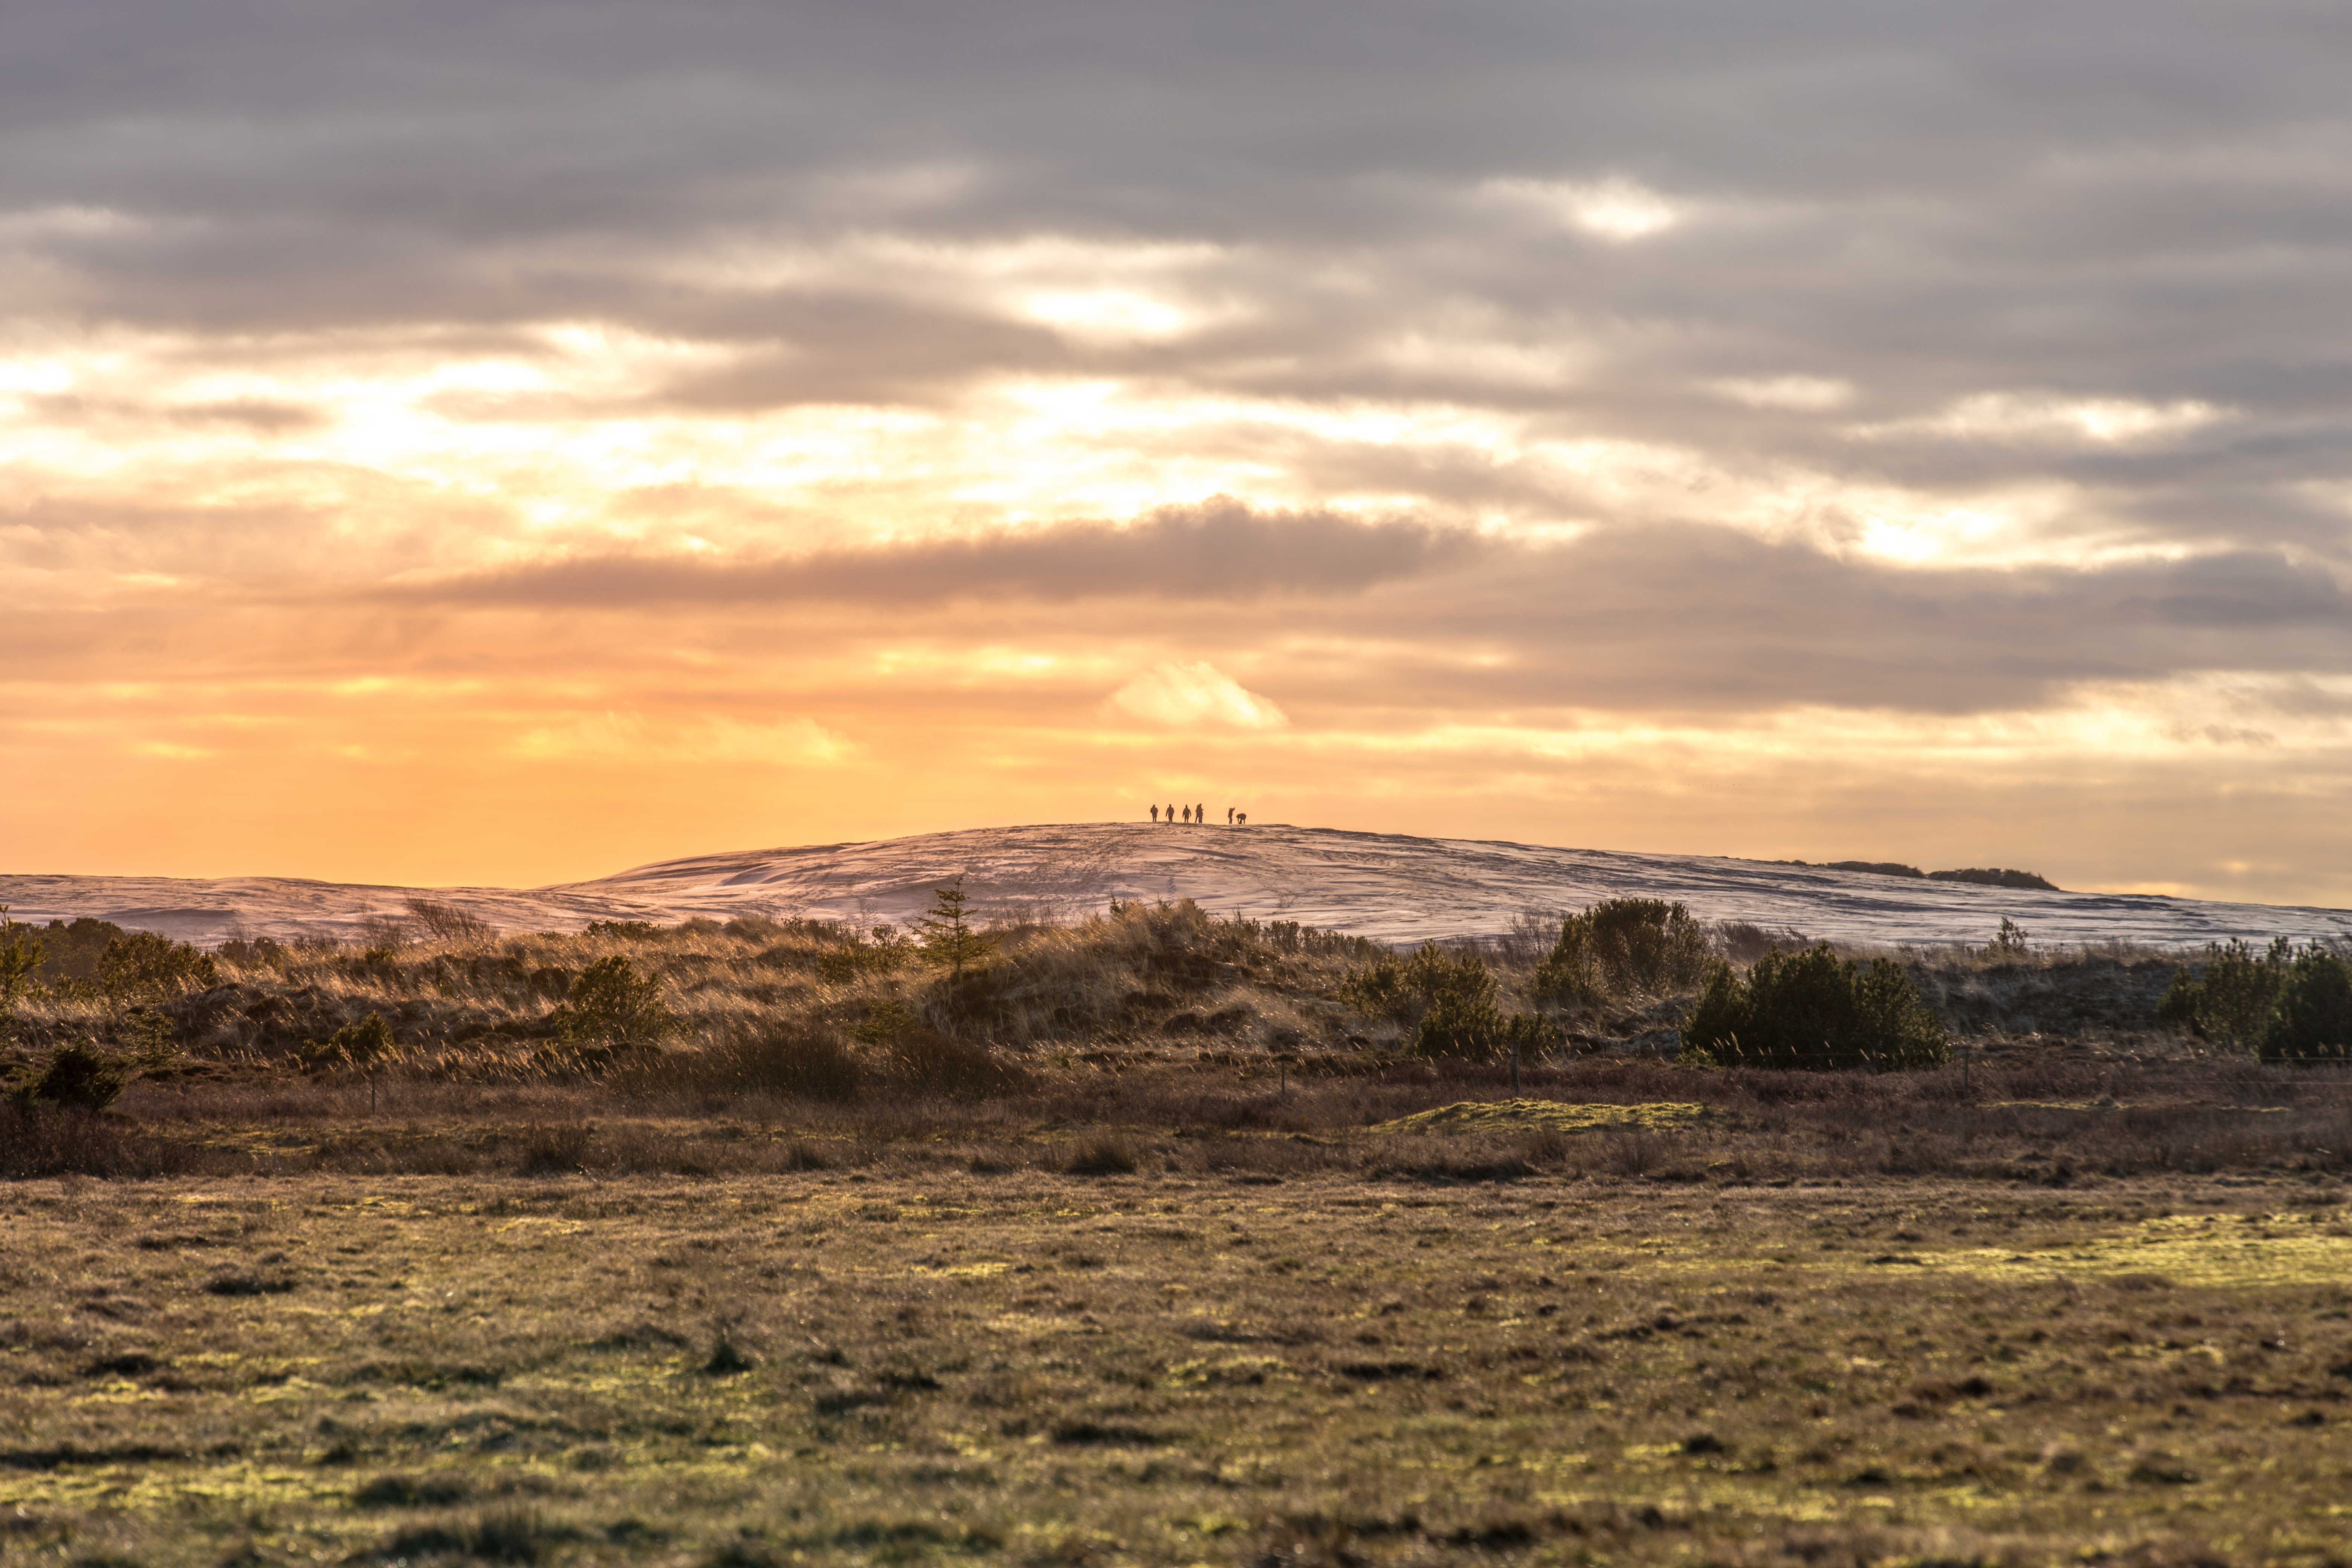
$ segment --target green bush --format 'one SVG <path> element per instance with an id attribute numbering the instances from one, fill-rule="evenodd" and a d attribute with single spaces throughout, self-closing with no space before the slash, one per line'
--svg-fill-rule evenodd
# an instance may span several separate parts
<path id="1" fill-rule="evenodd" d="M 595 961 L 572 980 L 565 1005 L 558 1010 L 559 1028 L 566 1042 L 625 1042 L 648 1045 L 675 1031 L 677 1021 L 662 1002 L 659 979 L 639 975 L 625 958 L 616 955 Z"/>
<path id="2" fill-rule="evenodd" d="M 1430 942 L 1407 958 L 1387 955 L 1346 977 L 1339 989 L 1342 999 L 1360 1013 L 1412 1027 L 1412 1052 L 1425 1058 L 1495 1060 L 1508 1055 L 1516 1046 L 1523 1056 L 1539 1056 L 1559 1043 L 1559 1032 L 1539 1017 L 1505 1014 L 1497 1005 L 1496 983 L 1482 960 L 1474 953 L 1454 953 Z"/>
<path id="3" fill-rule="evenodd" d="M 877 927 L 876 940 L 869 943 L 852 939 L 845 944 L 819 953 L 814 967 L 820 978 L 835 984 L 851 984 L 867 973 L 891 973 L 902 966 L 917 951 L 914 943 L 897 938 L 888 926 Z"/>
<path id="4" fill-rule="evenodd" d="M 44 1103 L 95 1111 L 111 1103 L 128 1083 L 127 1072 L 89 1043 L 68 1043 L 56 1047 L 40 1070 L 25 1080 L 16 1090 L 13 1097 L 26 1106 Z"/>
<path id="5" fill-rule="evenodd" d="M 110 999 L 121 1003 L 172 995 L 189 989 L 208 989 L 220 984 L 217 965 L 212 957 L 152 931 L 131 931 L 110 940 L 98 963 L 96 978 L 100 991 Z"/>
<path id="6" fill-rule="evenodd" d="M 388 1022 L 380 1015 L 371 1014 L 364 1018 L 343 1025 L 323 1042 L 318 1042 L 304 1051 L 305 1065 L 316 1068 L 336 1066 L 363 1066 L 392 1052 L 396 1039 Z"/>
<path id="7" fill-rule="evenodd" d="M 1549 1053 L 1560 1040 L 1560 1031 L 1541 1017 L 1522 1014 L 1505 1015 L 1490 997 L 1472 998 L 1450 994 L 1440 998 L 1420 1020 L 1411 1047 L 1414 1054 L 1424 1058 L 1489 1061 L 1504 1059 L 1516 1053 L 1524 1058 L 1538 1058 Z"/>
<path id="8" fill-rule="evenodd" d="M 1563 921 L 1559 942 L 1537 968 L 1533 989 L 1540 1002 L 1597 1005 L 1622 994 L 1666 994 L 1696 984 L 1705 973 L 1708 954 L 1704 931 L 1681 902 L 1629 898 L 1605 900 Z"/>
<path id="9" fill-rule="evenodd" d="M 1840 958 L 1826 944 L 1802 950 L 1770 952 L 1760 958 L 1744 978 L 1726 963 L 1715 965 L 1700 1000 L 1682 1029 L 1685 1058 L 1721 1065 L 1796 1069 L 1917 1068 L 1940 1064 L 1949 1054 L 1945 1032 L 1898 964 L 1881 958 L 1864 967 Z"/>
<path id="10" fill-rule="evenodd" d="M 2267 1060 L 2352 1058 L 2352 966 L 2342 958 L 2315 946 L 2306 950 L 2284 968 L 2261 1037 L 2260 1055 Z"/>
<path id="11" fill-rule="evenodd" d="M 2242 940 L 2208 947 L 2205 973 L 2199 978 L 2185 968 L 2177 971 L 2158 1011 L 2160 1021 L 2188 1029 L 2200 1038 L 2240 1047 L 2252 1047 L 2263 1038 L 2283 982 L 2295 960 L 2290 938 L 2275 938 L 2260 955 Z"/>
<path id="12" fill-rule="evenodd" d="M 33 990 L 38 984 L 35 977 L 46 959 L 46 945 L 32 933 L 34 929 L 6 918 L 6 905 L 0 905 L 0 1009 L 4 1009 L 20 996 Z"/>
<path id="13" fill-rule="evenodd" d="M 1494 1001 L 1495 984 L 1483 961 L 1474 953 L 1453 953 L 1432 942 L 1404 959 L 1390 953 L 1345 977 L 1339 987 L 1340 1000 L 1365 1016 L 1412 1026 L 1434 1006 L 1448 999 L 1464 1004 Z"/>

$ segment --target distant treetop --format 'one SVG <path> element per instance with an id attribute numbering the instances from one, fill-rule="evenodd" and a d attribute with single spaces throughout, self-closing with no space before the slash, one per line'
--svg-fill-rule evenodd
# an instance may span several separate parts
<path id="1" fill-rule="evenodd" d="M 1820 868 L 2024 889 L 2056 891 L 2063 890 L 2034 872 L 2008 868 L 1970 868 L 1928 871 L 1903 863 L 1845 860 L 1819 864 Z M 1776 863 L 1802 867 L 1813 865 L 1800 859 Z"/>

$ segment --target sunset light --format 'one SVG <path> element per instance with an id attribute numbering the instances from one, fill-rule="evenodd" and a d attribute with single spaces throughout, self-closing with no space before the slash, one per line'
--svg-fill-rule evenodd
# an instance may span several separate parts
<path id="1" fill-rule="evenodd" d="M 2352 853 L 2339 848 L 2346 511 L 2318 381 L 2332 314 L 2284 335 L 2267 301 L 2326 284 L 2311 126 L 2288 100 L 2231 122 L 2231 160 L 2193 105 L 2121 146 L 2089 121 L 1993 103 L 1993 55 L 1936 89 L 1936 132 L 1895 113 L 1836 158 L 1762 156 L 1796 88 L 1764 72 L 1709 86 L 1748 117 L 1744 138 L 1677 140 L 1683 67 L 1559 60 L 1558 110 L 1515 99 L 1508 52 L 1454 64 L 1517 106 L 1484 122 L 1485 89 L 1401 101 L 1416 137 L 1326 147 L 1308 111 L 1241 133 L 1202 100 L 1152 135 L 1097 112 L 1074 77 L 976 48 L 1070 121 L 1047 142 L 909 58 L 803 79 L 782 56 L 730 58 L 717 19 L 592 60 L 543 61 L 486 23 L 480 58 L 513 60 L 531 91 L 426 69 L 397 112 L 336 105 L 365 47 L 308 85 L 248 60 L 234 108 L 193 76 L 19 120 L 0 194 L 0 741 L 22 809 L 0 833 L 19 867 L 535 883 L 714 846 L 869 837 L 982 821 L 1127 818 L 1169 790 L 1223 787 L 1299 823 L 1750 854 L 2031 860 L 2079 883 L 2352 900 Z M 793 96 L 845 91 L 876 110 L 817 141 L 780 133 Z M 681 71 L 717 95 L 648 141 L 638 115 Z M 2104 230 L 2053 219 L 2058 195 L 2112 215 Z M 1969 123 L 1983 158 L 1918 157 Z"/>

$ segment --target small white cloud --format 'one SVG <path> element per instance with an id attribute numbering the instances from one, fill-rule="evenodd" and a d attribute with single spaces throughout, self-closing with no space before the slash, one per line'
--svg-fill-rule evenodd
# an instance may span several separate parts
<path id="1" fill-rule="evenodd" d="M 1564 225 L 1612 243 L 1625 243 L 1647 237 L 1679 224 L 1685 216 L 1683 207 L 1641 184 L 1620 176 L 1590 183 L 1545 181 L 1519 178 L 1496 178 L 1484 182 L 1478 189 L 1485 197 L 1537 210 Z"/>
<path id="2" fill-rule="evenodd" d="M 1125 340 L 1163 341 L 1182 335 L 1198 326 L 1203 316 L 1171 300 L 1140 289 L 1109 287 L 1052 289 L 1032 292 L 1019 302 L 1022 315 L 1080 338 L 1114 342 Z"/>
<path id="3" fill-rule="evenodd" d="M 2117 446 L 2160 439 L 2182 434 L 2233 416 L 2232 410 L 2195 399 L 2159 404 L 2124 398 L 2068 399 L 2045 394 L 1996 392 L 1964 397 L 1931 416 L 1854 427 L 1854 434 L 1865 437 L 1930 435 L 1958 438 L 2077 442 Z"/>
<path id="4" fill-rule="evenodd" d="M 1752 406 L 1806 412 L 1819 412 L 1839 407 L 1851 401 L 1855 390 L 1851 383 L 1839 379 L 1791 374 L 1767 378 L 1722 378 L 1704 384 L 1714 394 Z"/>
<path id="5" fill-rule="evenodd" d="M 1108 699 L 1105 707 L 1116 713 L 1171 728 L 1223 728 L 1262 731 L 1286 728 L 1288 718 L 1271 701 L 1248 690 L 1207 662 L 1173 660 L 1160 664 L 1129 680 Z"/>

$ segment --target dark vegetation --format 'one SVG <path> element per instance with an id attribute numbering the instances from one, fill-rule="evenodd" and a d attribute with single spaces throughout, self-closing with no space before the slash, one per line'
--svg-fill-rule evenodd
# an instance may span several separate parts
<path id="1" fill-rule="evenodd" d="M 1727 963 L 1714 965 L 1706 989 L 1683 1029 L 1685 1050 L 1691 1059 L 1713 1065 L 1804 1069 L 1902 1068 L 1938 1066 L 1949 1056 L 1945 1028 L 1925 1005 L 1901 965 L 1883 957 L 1860 965 L 1822 946 L 1765 954 L 1742 976 Z"/>
<path id="2" fill-rule="evenodd" d="M 2237 1049 L 2251 1049 L 2271 1061 L 2352 1059 L 2352 966 L 2341 953 L 2315 944 L 2299 950 L 2282 937 L 2259 953 L 2240 941 L 2209 947 L 2200 973 L 2180 969 L 2158 1006 L 2159 1018 L 2212 1042 Z"/>
<path id="3" fill-rule="evenodd" d="M 2008 868 L 1979 868 L 1929 871 L 1905 863 L 1845 860 L 1819 864 L 1822 868 L 2021 889 L 2063 891 L 2037 873 Z M 1799 859 L 1780 863 L 1803 867 L 1812 864 Z"/>
<path id="4" fill-rule="evenodd" d="M 165 1568 L 286 1563 L 953 1562 L 1024 1568 L 1224 1563 L 1267 1568 L 1566 1562 L 1828 1568 L 2336 1563 L 2352 1396 L 2352 1079 L 2326 1050 L 2343 989 L 2330 953 L 2050 952 L 2011 925 L 1966 952 L 1858 953 L 1626 900 L 1405 954 L 1317 931 L 1138 903 L 1074 925 L 982 928 L 951 901 L 916 932 L 755 920 L 527 936 L 385 921 L 351 946 L 238 943 L 212 955 L 116 932 L 78 977 L 17 963 L 42 936 L 0 931 L 7 1083 L 0 1118 L 0 1560 Z"/>
<path id="5" fill-rule="evenodd" d="M 1677 905 L 1626 900 L 1405 954 L 1289 923 L 1215 919 L 1191 905 L 1125 905 L 1076 924 L 989 928 L 950 911 L 917 932 L 756 920 L 659 927 L 611 921 L 571 936 L 379 928 L 370 946 L 245 942 L 207 956 L 142 933 L 114 932 L 80 976 L 20 984 L 0 1027 L 0 1174 L 255 1170 L 790 1170 L 937 1157 L 988 1168 L 1115 1168 L 1124 1157 L 1187 1168 L 1486 1173 L 1599 1171 L 1622 1163 L 1766 1180 L 1834 1170 L 1966 1173 L 2021 1179 L 2252 1164 L 2335 1170 L 2340 1080 L 2321 1069 L 2343 1055 L 2346 969 L 2328 952 L 2222 949 L 2184 968 L 2149 952 L 2043 951 L 2007 922 L 1979 949 L 1854 954 L 1753 928 L 1703 928 Z M 1459 1146 L 1433 1158 L 1366 1131 L 1432 1108 L 1504 1096 L 1580 1103 L 1701 1106 L 1709 1120 L 1568 1139 L 1543 1128 L 1449 1127 L 1411 1136 Z M 1065 1147 L 1097 1130 L 1112 1152 Z"/>

